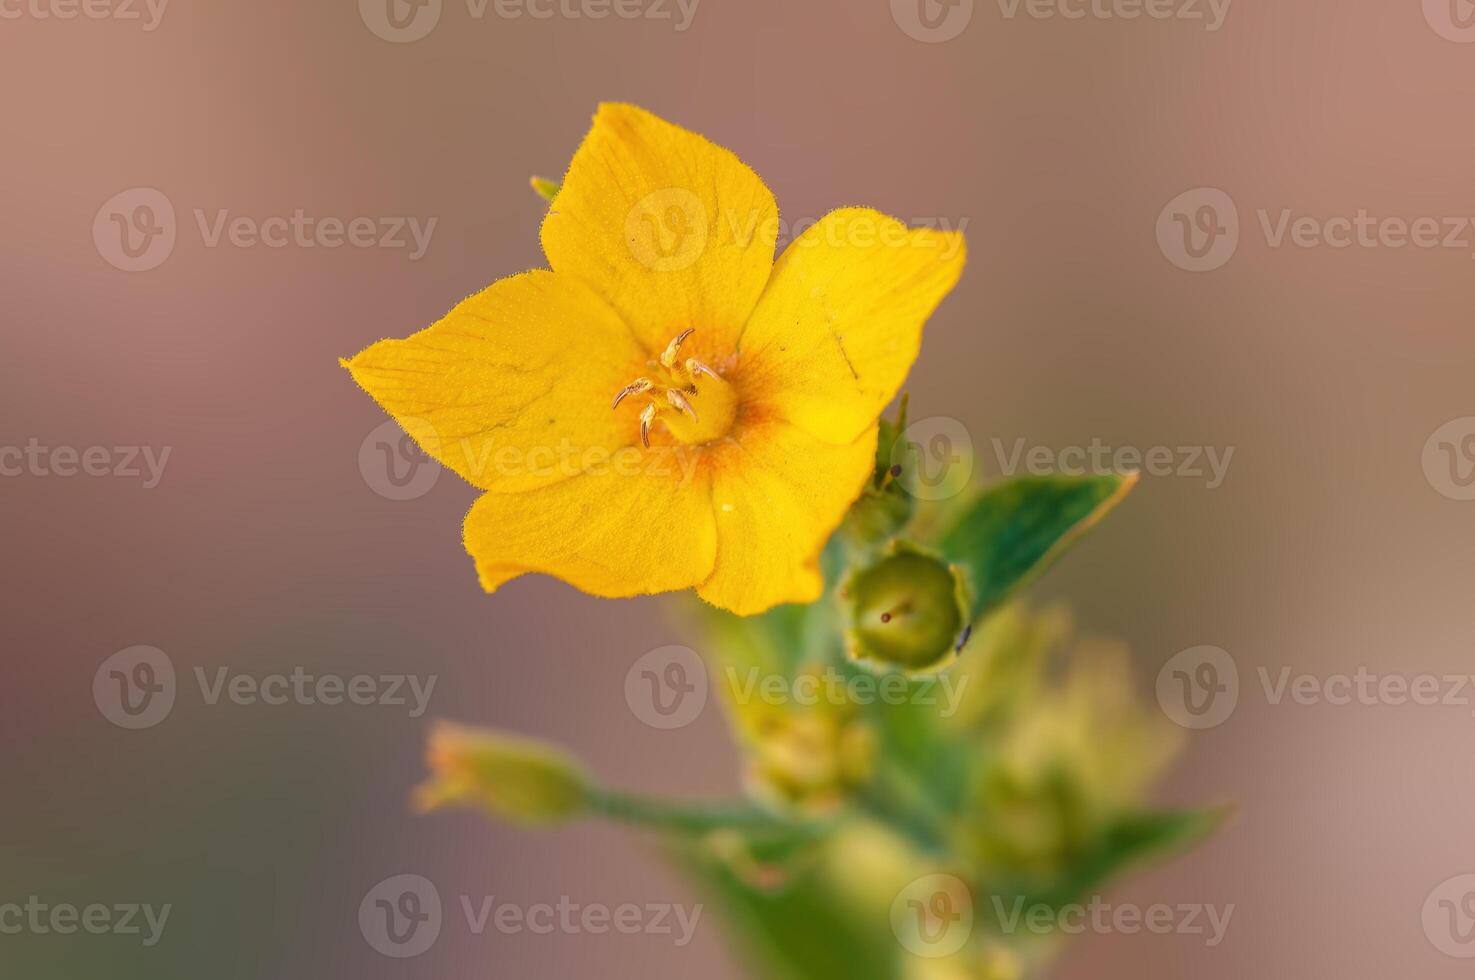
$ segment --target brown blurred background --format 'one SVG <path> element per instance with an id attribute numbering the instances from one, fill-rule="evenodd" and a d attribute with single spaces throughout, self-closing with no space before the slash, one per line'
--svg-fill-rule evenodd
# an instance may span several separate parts
<path id="1" fill-rule="evenodd" d="M 475 494 L 450 473 L 396 501 L 372 475 L 381 415 L 336 363 L 376 339 L 410 333 L 491 280 L 541 263 L 529 174 L 560 174 L 599 100 L 631 100 L 737 150 L 770 184 L 788 221 L 864 203 L 913 221 L 966 222 L 971 264 L 933 323 L 910 386 L 915 411 L 963 422 L 985 478 L 999 475 L 994 439 L 1033 446 L 1235 447 L 1225 479 L 1149 476 L 1128 503 L 1035 591 L 1073 602 L 1085 627 L 1132 643 L 1149 699 L 1159 666 L 1181 649 L 1212 643 L 1238 662 L 1241 702 L 1224 724 L 1196 734 L 1163 799 L 1237 801 L 1238 821 L 1202 850 L 1113 892 L 1121 900 L 1235 904 L 1227 938 L 1094 934 L 1070 947 L 1059 977 L 1462 976 L 1469 967 L 1435 948 L 1420 913 L 1435 885 L 1474 870 L 1475 720 L 1465 706 L 1270 704 L 1255 673 L 1468 672 L 1475 503 L 1426 470 L 1426 440 L 1449 420 L 1475 415 L 1474 230 L 1452 248 L 1275 246 L 1259 217 L 1457 218 L 1473 215 L 1475 45 L 1459 25 L 1468 3 L 1236 0 L 1217 31 L 1206 0 L 1170 4 L 1209 20 L 1098 15 L 1039 18 L 1002 0 L 916 8 L 899 0 L 701 0 L 694 11 L 651 0 L 596 21 L 574 0 L 538 6 L 394 8 L 420 39 L 405 43 L 377 4 L 170 1 L 159 16 L 140 1 L 0 0 L 0 79 L 5 97 L 0 268 L 0 447 L 105 448 L 110 476 L 63 476 L 65 453 L 0 477 L 5 565 L 0 900 L 173 905 L 158 945 L 114 935 L 0 935 L 2 972 L 21 977 L 401 978 L 739 976 L 709 911 L 690 947 L 659 936 L 474 936 L 452 924 L 422 957 L 382 958 L 360 936 L 358 903 L 377 881 L 404 872 L 431 878 L 449 906 L 460 893 L 527 903 L 692 901 L 637 837 L 591 824 L 532 836 L 460 814 L 419 819 L 405 807 L 432 715 L 513 728 L 567 742 L 610 782 L 653 791 L 717 795 L 737 785 L 731 745 L 714 708 L 679 733 L 649 729 L 625 705 L 624 673 L 640 654 L 684 638 L 656 602 L 597 602 L 547 579 L 525 579 L 484 598 L 459 545 L 459 521 Z M 194 668 L 208 672 L 438 675 L 430 708 L 205 703 Z M 427 249 L 210 244 L 195 218 L 293 216 L 436 219 Z M 168 719 L 137 731 L 109 724 L 91 694 L 102 661 L 135 644 L 163 649 L 179 675 Z M 1168 202 L 1197 187 L 1220 189 L 1238 209 L 1238 250 L 1215 270 L 1184 272 L 1154 231 Z M 154 188 L 175 212 L 173 252 L 127 257 L 111 214 L 123 215 L 139 244 L 167 219 Z M 116 474 L 133 446 L 170 453 L 158 480 Z"/>

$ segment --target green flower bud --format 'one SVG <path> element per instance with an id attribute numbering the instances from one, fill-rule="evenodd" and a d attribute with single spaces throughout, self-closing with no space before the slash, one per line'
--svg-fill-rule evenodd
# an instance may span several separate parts
<path id="1" fill-rule="evenodd" d="M 956 569 L 939 559 L 898 543 L 878 562 L 852 575 L 842 589 L 842 595 L 849 608 L 851 626 L 847 634 L 851 655 L 859 660 L 870 660 L 907 671 L 938 670 L 952 660 L 967 620 L 963 579 Z"/>
<path id="2" fill-rule="evenodd" d="M 561 189 L 561 183 L 534 175 L 530 180 L 530 186 L 536 193 L 547 201 L 552 203 Z"/>
<path id="3" fill-rule="evenodd" d="M 432 778 L 416 790 L 415 802 L 422 812 L 457 805 L 478 806 L 507 821 L 526 824 L 549 824 L 571 819 L 588 807 L 588 780 L 577 762 L 547 743 L 442 722 L 433 730 L 427 749 Z"/>
<path id="4" fill-rule="evenodd" d="M 884 542 L 903 528 L 911 519 L 914 507 L 912 498 L 901 491 L 899 484 L 892 481 L 880 490 L 869 485 L 847 513 L 844 523 L 845 532 L 860 543 Z"/>

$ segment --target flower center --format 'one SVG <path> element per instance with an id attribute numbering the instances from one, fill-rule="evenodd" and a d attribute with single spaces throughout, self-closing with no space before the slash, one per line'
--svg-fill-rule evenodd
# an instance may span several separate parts
<path id="1" fill-rule="evenodd" d="M 640 377 L 619 391 L 614 398 L 612 408 L 617 408 L 629 397 L 644 397 L 646 403 L 640 414 L 642 444 L 649 449 L 651 428 L 659 421 L 677 441 L 688 444 L 701 444 L 720 438 L 728 432 L 736 415 L 737 400 L 734 388 L 710 367 L 695 358 L 680 359 L 680 347 L 694 331 L 689 327 L 673 339 L 658 359 L 650 362 L 655 377 Z"/>

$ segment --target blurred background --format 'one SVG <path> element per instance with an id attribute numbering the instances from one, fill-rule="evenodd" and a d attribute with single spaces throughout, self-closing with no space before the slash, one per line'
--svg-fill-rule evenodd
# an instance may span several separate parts
<path id="1" fill-rule="evenodd" d="M 5 555 L 0 902 L 171 906 L 161 936 L 40 932 L 0 933 L 0 966 L 8 976 L 255 977 L 743 976 L 710 913 L 685 946 L 663 935 L 473 933 L 458 904 L 696 902 L 638 836 L 592 823 L 531 835 L 460 813 L 417 818 L 406 807 L 432 717 L 495 725 L 565 742 L 613 785 L 711 797 L 737 788 L 737 760 L 716 704 L 676 732 L 649 728 L 625 700 L 625 673 L 644 652 L 687 638 L 660 601 L 601 602 L 539 577 L 481 595 L 458 535 L 475 492 L 452 474 L 418 469 L 336 361 L 383 337 L 408 335 L 493 279 L 542 264 L 529 174 L 560 175 L 600 100 L 631 100 L 734 149 L 768 181 L 789 223 L 850 203 L 967 231 L 971 264 L 933 321 L 910 383 L 914 415 L 962 422 L 980 478 L 999 477 L 1017 447 L 1173 449 L 1174 458 L 1033 592 L 1071 601 L 1084 629 L 1130 642 L 1148 699 L 1168 658 L 1200 644 L 1224 648 L 1239 670 L 1239 703 L 1221 723 L 1194 734 L 1162 801 L 1237 803 L 1237 819 L 1205 847 L 1112 892 L 1121 901 L 1234 905 L 1222 944 L 1192 935 L 1093 933 L 1070 946 L 1058 977 L 1466 974 L 1422 913 L 1441 882 L 1475 871 L 1472 687 L 1458 704 L 1276 702 L 1259 674 L 1439 676 L 1470 672 L 1470 560 L 1475 551 L 1475 332 L 1471 331 L 1475 197 L 1469 177 L 1475 38 L 1468 2 L 1034 2 L 655 0 L 263 2 L 0 0 L 0 78 L 6 97 L 0 248 L 0 509 Z M 435 946 L 409 960 L 380 956 L 359 929 L 359 905 L 379 881 L 404 873 L 430 879 L 451 912 Z M 293 674 L 437 680 L 420 714 L 406 679 L 399 704 L 241 703 L 213 685 Z M 129 715 L 107 692 L 144 662 L 175 679 L 163 716 Z M 324 248 L 320 222 L 360 219 L 358 243 Z M 319 232 L 261 242 L 300 213 Z M 163 652 L 125 661 L 117 676 L 103 662 L 140 644 Z M 1408 228 L 1424 217 L 1440 231 L 1412 244 Z"/>

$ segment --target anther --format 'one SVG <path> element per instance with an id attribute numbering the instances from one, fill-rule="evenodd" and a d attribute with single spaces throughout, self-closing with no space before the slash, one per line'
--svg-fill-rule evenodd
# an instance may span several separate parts
<path id="1" fill-rule="evenodd" d="M 621 390 L 615 397 L 612 404 L 612 409 L 617 408 L 626 397 L 651 390 L 654 386 L 652 381 L 647 378 L 639 378 Z"/>
<path id="2" fill-rule="evenodd" d="M 650 448 L 649 431 L 652 423 L 656 416 L 656 406 L 650 403 L 642 412 L 640 416 L 640 431 L 642 444 L 646 449 Z"/>
<path id="3" fill-rule="evenodd" d="M 694 378 L 700 374 L 704 374 L 716 380 L 722 379 L 709 367 L 702 362 L 694 358 L 691 358 L 686 361 L 686 368 L 689 374 Z"/>
<path id="4" fill-rule="evenodd" d="M 675 366 L 678 352 L 680 347 L 687 338 L 694 332 L 694 328 L 687 328 L 674 338 L 660 357 L 660 363 L 669 370 Z"/>
<path id="5" fill-rule="evenodd" d="M 667 389 L 667 398 L 674 407 L 690 416 L 693 422 L 699 421 L 695 410 L 685 396 L 680 392 L 675 389 Z"/>

